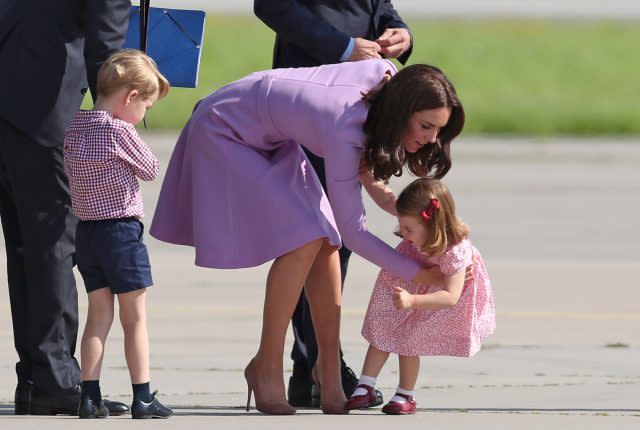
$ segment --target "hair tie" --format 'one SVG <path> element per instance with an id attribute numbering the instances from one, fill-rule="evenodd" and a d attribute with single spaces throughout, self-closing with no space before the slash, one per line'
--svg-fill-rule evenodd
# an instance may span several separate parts
<path id="1" fill-rule="evenodd" d="M 425 210 L 423 210 L 420 214 L 422 218 L 425 222 L 428 222 L 432 220 L 435 215 L 435 214 L 440 208 L 440 204 L 438 199 L 436 198 L 432 198 L 429 203 L 429 204 Z"/>

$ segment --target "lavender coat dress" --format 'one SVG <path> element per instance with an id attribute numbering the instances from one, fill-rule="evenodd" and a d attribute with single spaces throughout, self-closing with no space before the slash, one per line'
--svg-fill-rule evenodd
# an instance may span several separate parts
<path id="1" fill-rule="evenodd" d="M 162 241 L 196 247 L 196 265 L 214 268 L 237 268 L 257 266 L 293 250 L 317 238 L 326 237 L 334 246 L 340 246 L 341 242 L 366 259 L 405 280 L 413 278 L 420 267 L 415 261 L 399 253 L 368 231 L 357 172 L 365 137 L 362 127 L 368 112 L 361 95 L 380 82 L 386 72 L 396 73 L 395 65 L 387 60 L 368 60 L 355 63 L 346 63 L 309 68 L 278 69 L 253 73 L 219 89 L 200 102 L 179 137 L 164 180 L 150 231 L 151 235 Z M 329 198 L 325 194 L 300 145 L 324 158 Z"/>

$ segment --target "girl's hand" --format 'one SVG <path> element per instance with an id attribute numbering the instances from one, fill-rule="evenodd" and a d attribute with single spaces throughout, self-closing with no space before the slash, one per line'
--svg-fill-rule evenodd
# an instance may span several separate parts
<path id="1" fill-rule="evenodd" d="M 410 294 L 405 290 L 399 287 L 394 287 L 393 301 L 394 305 L 397 310 L 411 309 L 413 307 L 414 299 L 414 295 Z"/>

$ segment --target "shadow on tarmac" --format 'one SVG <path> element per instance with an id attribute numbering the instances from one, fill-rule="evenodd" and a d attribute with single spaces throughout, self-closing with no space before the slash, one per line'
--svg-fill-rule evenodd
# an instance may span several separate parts
<path id="1" fill-rule="evenodd" d="M 636 409 L 578 408 L 418 408 L 416 412 L 463 413 L 547 413 L 570 414 L 640 414 L 640 409 Z M 174 411 L 174 416 L 232 416 L 255 415 L 257 411 L 252 408 L 251 412 L 246 412 L 243 407 L 213 406 L 177 406 L 169 405 Z M 14 407 L 13 403 L 0 403 L 0 416 L 14 415 Z M 319 409 L 301 408 L 306 412 L 317 411 L 318 414 L 323 414 Z M 365 411 L 352 411 L 352 413 L 357 414 Z"/>

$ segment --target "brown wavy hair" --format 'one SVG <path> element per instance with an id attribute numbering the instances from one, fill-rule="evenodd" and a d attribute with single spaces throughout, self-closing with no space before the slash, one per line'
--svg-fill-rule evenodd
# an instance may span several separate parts
<path id="1" fill-rule="evenodd" d="M 371 170 L 376 180 L 386 181 L 393 175 L 401 177 L 405 163 L 412 174 L 422 177 L 442 178 L 451 168 L 450 147 L 451 141 L 460 134 L 464 126 L 465 116 L 463 107 L 452 84 L 439 68 L 423 64 L 415 64 L 404 68 L 391 78 L 385 79 L 362 97 L 369 108 L 368 114 L 362 128 L 368 139 L 362 157 L 364 168 Z M 440 129 L 436 143 L 426 145 L 414 153 L 406 153 L 401 143 L 402 136 L 412 114 L 419 111 L 435 109 L 444 107 L 451 108 L 451 115 L 446 125 Z"/>
<path id="2" fill-rule="evenodd" d="M 428 237 L 427 243 L 423 244 L 421 250 L 431 257 L 440 255 L 450 246 L 458 243 L 469 235 L 469 227 L 456 217 L 454 201 L 448 189 L 441 181 L 430 178 L 419 178 L 410 183 L 399 195 L 396 202 L 396 209 L 399 216 L 411 216 L 419 218 L 426 225 Z M 425 221 L 421 216 L 421 212 L 427 209 L 432 198 L 437 198 L 440 204 L 440 209 L 435 211 L 429 221 Z"/>

